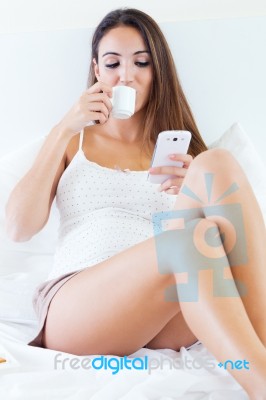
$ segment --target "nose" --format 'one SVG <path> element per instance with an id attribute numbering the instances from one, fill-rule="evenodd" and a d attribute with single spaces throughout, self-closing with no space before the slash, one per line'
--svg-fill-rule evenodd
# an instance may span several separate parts
<path id="1" fill-rule="evenodd" d="M 133 82 L 134 78 L 134 73 L 132 67 L 129 65 L 123 65 L 125 66 L 121 66 L 120 73 L 120 83 L 126 85 L 132 82 Z"/>

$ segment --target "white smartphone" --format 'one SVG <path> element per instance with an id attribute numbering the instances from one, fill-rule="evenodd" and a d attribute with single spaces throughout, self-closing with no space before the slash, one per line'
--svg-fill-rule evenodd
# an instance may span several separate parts
<path id="1" fill-rule="evenodd" d="M 186 154 L 188 150 L 191 139 L 191 134 L 189 131 L 175 130 L 170 130 L 159 133 L 154 151 L 152 160 L 151 167 L 164 166 L 175 166 L 182 167 L 184 163 L 179 161 L 174 161 L 169 158 L 169 154 Z M 152 183 L 159 184 L 172 177 L 172 175 L 158 174 L 160 175 L 148 174 L 148 181 Z"/>

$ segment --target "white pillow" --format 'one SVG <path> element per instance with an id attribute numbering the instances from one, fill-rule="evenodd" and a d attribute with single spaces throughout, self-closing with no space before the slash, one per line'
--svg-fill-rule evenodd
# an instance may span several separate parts
<path id="1" fill-rule="evenodd" d="M 48 223 L 44 229 L 29 241 L 20 243 L 12 242 L 5 233 L 4 224 L 5 205 L 11 191 L 17 182 L 26 172 L 32 164 L 45 139 L 44 137 L 25 146 L 19 150 L 13 152 L 5 156 L 0 159 L 0 183 L 1 187 L 0 196 L 0 241 L 1 245 L 0 250 L 0 320 L 16 321 L 37 320 L 32 305 L 32 297 L 35 287 L 40 283 L 46 279 L 52 267 L 53 259 L 53 255 L 55 248 L 59 218 L 57 209 L 53 203 Z"/>
<path id="2" fill-rule="evenodd" d="M 13 242 L 7 238 L 4 229 L 4 208 L 10 192 L 16 183 L 31 166 L 45 138 L 41 138 L 17 151 L 0 159 L 0 240 L 1 244 L 0 253 L 0 319 L 24 323 L 27 320 L 37 320 L 32 306 L 32 297 L 35 287 L 47 278 L 52 266 L 58 227 L 58 211 L 53 203 L 49 220 L 45 228 L 28 242 L 18 243 Z M 266 197 L 265 168 L 250 140 L 239 124 L 235 124 L 226 131 L 219 140 L 209 146 L 210 148 L 219 147 L 230 150 L 242 166 L 249 180 L 261 207 L 266 221 Z"/>
<path id="3" fill-rule="evenodd" d="M 209 148 L 213 148 L 217 147 L 229 150 L 238 161 L 245 173 L 256 197 L 259 204 L 266 224 L 266 166 L 260 157 L 251 140 L 239 123 L 234 123 L 218 140 L 210 145 Z"/>

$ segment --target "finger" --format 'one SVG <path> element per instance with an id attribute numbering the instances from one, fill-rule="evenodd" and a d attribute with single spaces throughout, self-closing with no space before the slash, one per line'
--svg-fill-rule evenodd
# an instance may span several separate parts
<path id="1" fill-rule="evenodd" d="M 108 119 L 109 115 L 109 114 L 112 108 L 110 100 L 108 100 L 107 96 L 102 94 L 92 94 L 90 95 L 83 95 L 83 96 L 80 102 L 80 108 L 86 115 L 88 111 L 94 111 L 103 112 Z"/>
<path id="2" fill-rule="evenodd" d="M 82 97 L 82 101 L 87 102 L 102 101 L 106 99 L 108 99 L 108 97 L 106 93 L 101 92 L 89 93 L 85 92 Z"/>
<path id="3" fill-rule="evenodd" d="M 181 177 L 185 177 L 187 170 L 188 169 L 174 166 L 161 166 L 159 167 L 153 167 L 149 169 L 149 172 L 154 175 L 161 175 L 159 174 L 172 175 Z"/>
<path id="4" fill-rule="evenodd" d="M 92 103 L 88 103 L 90 104 L 86 107 L 89 112 L 94 111 L 99 112 L 104 114 L 107 119 L 109 116 L 109 111 L 107 107 L 106 107 L 104 103 L 100 103 L 94 102 Z"/>
<path id="5" fill-rule="evenodd" d="M 90 121 L 95 120 L 95 115 L 97 115 L 96 121 L 97 120 L 99 119 L 99 115 L 97 114 L 102 114 L 107 120 L 109 117 L 109 112 L 107 108 L 105 107 L 103 103 L 92 103 L 88 105 L 82 105 L 78 110 L 78 116 L 82 118 L 82 119 L 86 121 Z"/>
<path id="6" fill-rule="evenodd" d="M 170 188 L 166 190 L 165 189 L 165 193 L 172 195 L 178 195 L 180 190 L 180 187 L 172 187 Z"/>
<path id="7" fill-rule="evenodd" d="M 90 116 L 92 118 L 89 118 L 95 121 L 99 121 L 100 124 L 104 124 L 108 119 L 103 113 L 99 112 L 92 112 Z"/>
<path id="8" fill-rule="evenodd" d="M 183 168 L 188 168 L 192 161 L 193 161 L 193 157 L 189 154 L 170 154 L 169 157 L 171 160 L 183 162 L 184 163 Z"/>
<path id="9" fill-rule="evenodd" d="M 110 98 L 112 95 L 112 87 L 100 81 L 98 81 L 84 92 L 85 93 L 91 94 L 92 93 L 98 93 L 103 92 L 107 94 Z"/>
<path id="10" fill-rule="evenodd" d="M 172 179 L 168 179 L 160 185 L 158 190 L 160 191 L 164 191 L 169 188 L 177 186 L 180 187 L 182 184 L 184 180 L 183 178 L 176 178 Z"/>
<path id="11" fill-rule="evenodd" d="M 98 120 L 100 124 L 103 124 L 107 122 L 108 118 L 109 117 L 107 117 L 103 114 L 102 113 L 98 113 L 99 115 L 99 116 Z"/>
<path id="12" fill-rule="evenodd" d="M 110 112 L 112 108 L 112 104 L 110 100 L 110 99 L 106 93 L 96 93 L 90 94 L 86 93 L 82 96 L 81 101 L 84 105 L 85 104 L 96 102 L 101 102 L 105 104 L 109 111 Z"/>

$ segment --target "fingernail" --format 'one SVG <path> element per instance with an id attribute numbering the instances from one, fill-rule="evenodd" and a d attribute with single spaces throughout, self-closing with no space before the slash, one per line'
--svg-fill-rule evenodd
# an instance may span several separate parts
<path id="1" fill-rule="evenodd" d="M 170 158 L 175 158 L 175 155 L 174 154 L 170 154 L 169 157 Z"/>

